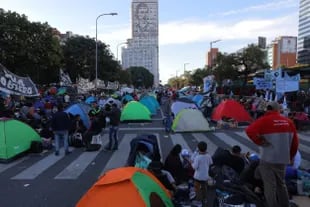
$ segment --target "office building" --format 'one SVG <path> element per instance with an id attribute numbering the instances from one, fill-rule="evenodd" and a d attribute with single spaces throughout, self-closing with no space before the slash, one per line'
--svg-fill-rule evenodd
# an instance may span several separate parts
<path id="1" fill-rule="evenodd" d="M 143 67 L 149 70 L 154 76 L 154 85 L 158 86 L 159 82 L 159 59 L 158 36 L 158 0 L 133 0 L 131 9 L 132 25 L 132 38 L 127 40 L 127 47 L 122 49 L 122 67 L 125 69 L 131 67 Z"/>
<path id="2" fill-rule="evenodd" d="M 298 51 L 298 63 L 301 64 L 310 64 L 310 0 L 300 0 L 299 13 L 299 20 L 298 39 L 298 47 L 297 45 Z"/>
<path id="3" fill-rule="evenodd" d="M 296 63 L 297 43 L 297 37 L 287 36 L 283 36 L 276 38 L 271 44 L 267 46 L 267 61 L 271 68 L 276 69 L 283 66 L 288 67 L 294 66 Z"/>
<path id="4" fill-rule="evenodd" d="M 217 48 L 210 48 L 210 50 L 207 55 L 207 59 L 206 64 L 208 67 L 211 67 L 211 65 L 213 66 L 215 65 L 217 56 L 219 52 L 219 49 Z"/>

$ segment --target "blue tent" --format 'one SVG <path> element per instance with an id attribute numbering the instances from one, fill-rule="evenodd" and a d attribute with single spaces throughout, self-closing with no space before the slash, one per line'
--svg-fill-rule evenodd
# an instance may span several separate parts
<path id="1" fill-rule="evenodd" d="M 199 107 L 201 104 L 203 99 L 203 95 L 199 94 L 195 95 L 192 99 L 192 101 L 194 101 Z"/>
<path id="2" fill-rule="evenodd" d="M 124 103 L 124 101 L 129 102 L 134 100 L 134 98 L 132 96 L 127 94 L 128 95 L 125 95 L 122 99 L 122 103 Z"/>
<path id="3" fill-rule="evenodd" d="M 150 95 L 145 97 L 149 99 L 153 102 L 151 103 L 154 103 L 157 110 L 158 108 L 159 110 L 160 106 L 157 100 L 154 96 Z"/>
<path id="4" fill-rule="evenodd" d="M 153 103 L 151 99 L 148 98 L 148 96 L 146 96 L 142 98 L 139 102 L 143 104 L 145 106 L 146 106 L 151 113 L 152 115 L 157 114 L 157 108 L 155 104 L 156 103 Z"/>
<path id="5" fill-rule="evenodd" d="M 96 102 L 96 98 L 93 96 L 88 97 L 85 101 L 85 103 L 90 104 L 93 102 Z"/>
<path id="6" fill-rule="evenodd" d="M 65 110 L 65 112 L 70 113 L 74 115 L 80 114 L 81 119 L 86 127 L 89 128 L 90 126 L 90 121 L 88 115 L 88 114 L 91 109 L 91 107 L 86 104 L 82 104 L 80 103 L 72 105 Z"/>

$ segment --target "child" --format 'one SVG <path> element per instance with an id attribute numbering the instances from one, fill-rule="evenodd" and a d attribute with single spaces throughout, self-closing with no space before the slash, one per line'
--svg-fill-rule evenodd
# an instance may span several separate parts
<path id="1" fill-rule="evenodd" d="M 194 184 L 196 195 L 196 201 L 194 201 L 195 205 L 197 202 L 197 206 L 205 206 L 205 202 L 207 189 L 207 182 L 209 178 L 209 173 L 208 175 L 210 165 L 214 164 L 213 163 L 211 156 L 207 153 L 207 143 L 202 141 L 200 142 L 199 142 L 197 146 L 198 148 L 198 153 L 194 158 L 192 162 L 192 166 L 195 172 L 193 177 L 194 179 Z M 198 204 L 199 201 L 200 204 Z"/>

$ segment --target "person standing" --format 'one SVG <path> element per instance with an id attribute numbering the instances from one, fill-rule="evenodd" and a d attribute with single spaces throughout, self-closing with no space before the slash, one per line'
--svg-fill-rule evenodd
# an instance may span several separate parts
<path id="1" fill-rule="evenodd" d="M 60 143 L 59 143 L 61 138 L 63 138 L 64 142 L 65 154 L 67 155 L 71 153 L 69 150 L 68 141 L 68 137 L 69 131 L 71 127 L 71 121 L 68 114 L 67 113 L 63 111 L 63 105 L 61 104 L 59 104 L 57 108 L 58 108 L 58 110 L 53 116 L 51 122 L 51 127 L 53 131 L 55 140 L 55 155 L 57 156 L 59 155 Z"/>
<path id="2" fill-rule="evenodd" d="M 109 130 L 109 141 L 108 145 L 103 149 L 108 150 L 117 150 L 118 148 L 118 129 L 120 122 L 121 112 L 116 103 L 113 103 L 110 111 L 106 111 L 104 112 L 104 116 L 109 117 L 110 121 Z"/>
<path id="3" fill-rule="evenodd" d="M 295 126 L 293 122 L 280 114 L 280 105 L 276 102 L 272 101 L 267 104 L 267 110 L 265 114 L 247 127 L 246 132 L 248 137 L 257 145 L 261 148 L 260 162 L 255 172 L 255 177 L 262 179 L 264 187 L 264 194 L 266 201 L 267 207 L 289 207 L 289 198 L 285 180 L 285 166 L 291 163 L 297 151 L 299 142 Z"/>

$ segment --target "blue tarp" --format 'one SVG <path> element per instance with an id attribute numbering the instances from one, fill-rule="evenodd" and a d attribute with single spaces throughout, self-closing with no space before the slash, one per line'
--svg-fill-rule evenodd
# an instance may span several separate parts
<path id="1" fill-rule="evenodd" d="M 88 114 L 91 109 L 91 107 L 85 104 L 84 104 L 78 103 L 80 104 L 75 104 L 70 106 L 70 107 L 65 110 L 65 112 L 70 113 L 74 115 L 80 114 L 81 119 L 86 127 L 89 128 L 90 126 L 90 121 L 88 115 Z"/>
<path id="2" fill-rule="evenodd" d="M 199 107 L 201 104 L 203 99 L 203 95 L 199 94 L 195 95 L 192 99 Z"/>
<path id="3" fill-rule="evenodd" d="M 93 102 L 96 102 L 96 98 L 93 96 L 88 97 L 85 101 L 85 103 L 90 104 Z"/>

